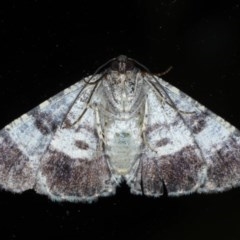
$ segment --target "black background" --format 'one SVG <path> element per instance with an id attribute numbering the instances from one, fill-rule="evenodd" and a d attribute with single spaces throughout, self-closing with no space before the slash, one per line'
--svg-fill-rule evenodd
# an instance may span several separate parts
<path id="1" fill-rule="evenodd" d="M 172 65 L 174 69 L 163 78 L 168 81 L 235 125 L 240 128 L 239 92 L 240 70 L 240 1 L 190 0 L 108 1 L 76 1 L 74 5 L 67 1 L 14 1 L 10 0 L 0 4 L 0 54 L 1 58 L 0 71 L 0 123 L 2 127 L 48 98 L 91 73 L 104 62 L 122 53 L 136 59 L 148 67 L 154 73 L 162 72 Z M 225 193 L 208 195 L 197 195 L 175 198 L 164 197 L 157 199 L 131 195 L 127 186 L 124 185 L 118 189 L 116 196 L 101 199 L 94 204 L 55 203 L 44 196 L 38 195 L 33 191 L 28 191 L 20 195 L 2 191 L 0 193 L 0 239 L 16 239 L 39 236 L 44 239 L 56 237 L 67 239 L 141 239 L 240 239 L 240 188 Z"/>

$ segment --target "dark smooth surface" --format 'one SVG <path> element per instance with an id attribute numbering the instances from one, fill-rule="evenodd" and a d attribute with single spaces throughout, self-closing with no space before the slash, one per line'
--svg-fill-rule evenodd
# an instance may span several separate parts
<path id="1" fill-rule="evenodd" d="M 125 1 L 79 1 L 75 6 L 65 1 L 11 1 L 1 2 L 0 29 L 0 52 L 1 56 L 0 71 L 0 108 L 1 114 L 0 123 L 2 127 L 48 98 L 74 83 L 83 77 L 94 72 L 96 68 L 111 58 L 123 54 L 136 59 L 145 65 L 154 73 L 162 72 L 172 65 L 174 69 L 163 78 L 202 103 L 240 129 L 239 91 L 240 69 L 240 1 L 171 0 Z M 124 185 L 118 189 L 116 196 L 101 199 L 93 204 L 56 203 L 31 191 L 19 195 L 1 191 L 0 196 L 1 239 L 16 239 L 39 236 L 43 239 L 149 239 L 221 239 L 236 240 L 240 239 L 240 188 L 226 193 L 207 195 L 194 195 L 177 198 L 169 198 L 165 197 L 157 199 L 131 195 L 127 186 Z"/>

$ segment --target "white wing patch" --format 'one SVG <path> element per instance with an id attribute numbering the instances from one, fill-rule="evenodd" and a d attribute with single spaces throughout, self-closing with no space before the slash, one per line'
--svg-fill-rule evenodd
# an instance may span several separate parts
<path id="1" fill-rule="evenodd" d="M 207 172 L 203 184 L 196 190 L 199 192 L 222 191 L 239 185 L 240 181 L 240 134 L 238 130 L 223 119 L 210 111 L 196 101 L 192 99 L 181 91 L 176 92 L 174 87 L 168 83 L 158 78 L 159 83 L 163 87 L 174 104 L 176 109 L 183 119 L 185 124 L 191 132 L 192 136 L 199 148 L 206 165 Z M 185 138 L 181 140 L 185 143 Z"/>
<path id="2" fill-rule="evenodd" d="M 0 187 L 15 192 L 20 192 L 31 189 L 48 196 L 52 199 L 60 201 L 74 201 L 91 202 L 101 196 L 108 196 L 114 194 L 119 183 L 125 179 L 132 193 L 158 197 L 165 193 L 172 196 L 177 196 L 197 192 L 214 192 L 227 190 L 240 185 L 240 132 L 227 122 L 179 90 L 158 77 L 142 71 L 137 66 L 144 67 L 134 60 L 125 56 L 119 56 L 106 63 L 109 67 L 101 73 L 86 78 L 63 91 L 14 121 L 0 131 Z"/>

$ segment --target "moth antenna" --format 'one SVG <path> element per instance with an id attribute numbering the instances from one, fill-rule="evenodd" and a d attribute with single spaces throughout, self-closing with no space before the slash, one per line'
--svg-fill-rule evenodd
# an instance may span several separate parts
<path id="1" fill-rule="evenodd" d="M 132 61 L 138 66 L 139 66 L 145 70 L 147 71 L 145 72 L 149 72 L 147 73 L 151 74 L 151 72 L 146 66 L 142 64 L 138 61 L 132 58 L 127 58 Z"/>
<path id="2" fill-rule="evenodd" d="M 101 80 L 104 75 L 105 77 L 106 71 L 106 69 L 104 72 L 101 77 L 94 82 L 90 83 L 92 82 L 90 82 L 97 73 L 106 66 L 110 63 L 114 61 L 115 60 L 117 59 L 115 58 L 113 58 L 109 60 L 96 69 L 95 71 L 89 80 L 87 82 L 84 78 L 84 82 L 88 84 L 93 84 Z"/>
<path id="3" fill-rule="evenodd" d="M 173 68 L 173 66 L 168 67 L 165 71 L 164 71 L 155 75 L 157 75 L 159 77 L 163 76 L 170 72 Z"/>
<path id="4" fill-rule="evenodd" d="M 151 71 L 143 64 L 136 60 L 132 58 L 127 58 L 132 61 L 137 65 L 144 69 L 147 72 L 152 75 L 153 75 Z M 168 67 L 165 71 L 164 71 L 157 74 L 155 74 L 159 77 L 165 75 L 172 70 L 173 66 Z"/>

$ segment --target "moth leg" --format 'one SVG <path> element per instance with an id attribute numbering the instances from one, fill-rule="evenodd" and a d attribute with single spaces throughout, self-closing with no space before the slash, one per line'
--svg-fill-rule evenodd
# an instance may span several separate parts
<path id="1" fill-rule="evenodd" d="M 102 145 L 106 145 L 106 142 L 104 137 L 104 133 L 102 129 L 101 120 L 99 112 L 99 107 L 98 109 L 97 105 L 93 105 L 95 106 L 91 106 L 93 110 L 94 109 L 96 116 L 96 125 L 97 133 L 99 137 L 99 143 L 100 141 L 99 147 L 100 145 L 100 149 L 101 150 L 97 151 L 101 153 L 104 152 L 104 146 Z M 112 167 L 109 161 L 106 161 L 106 163 L 108 167 L 110 174 L 111 172 L 112 180 L 115 182 L 120 182 L 120 178 L 118 176 L 114 175 L 114 172 Z"/>
<path id="2" fill-rule="evenodd" d="M 157 150 L 152 147 L 148 142 L 146 137 L 146 133 L 148 118 L 148 104 L 146 99 L 145 104 L 143 117 L 142 130 L 142 136 L 144 144 L 146 144 L 147 147 L 152 150 L 152 151 L 157 153 Z"/>
<path id="3" fill-rule="evenodd" d="M 96 106 L 95 105 L 94 109 L 96 116 L 96 127 L 100 142 L 100 148 L 102 152 L 103 148 L 103 144 L 106 144 L 104 137 L 104 135 L 101 124 L 100 116 L 99 112 L 99 108 Z"/>

